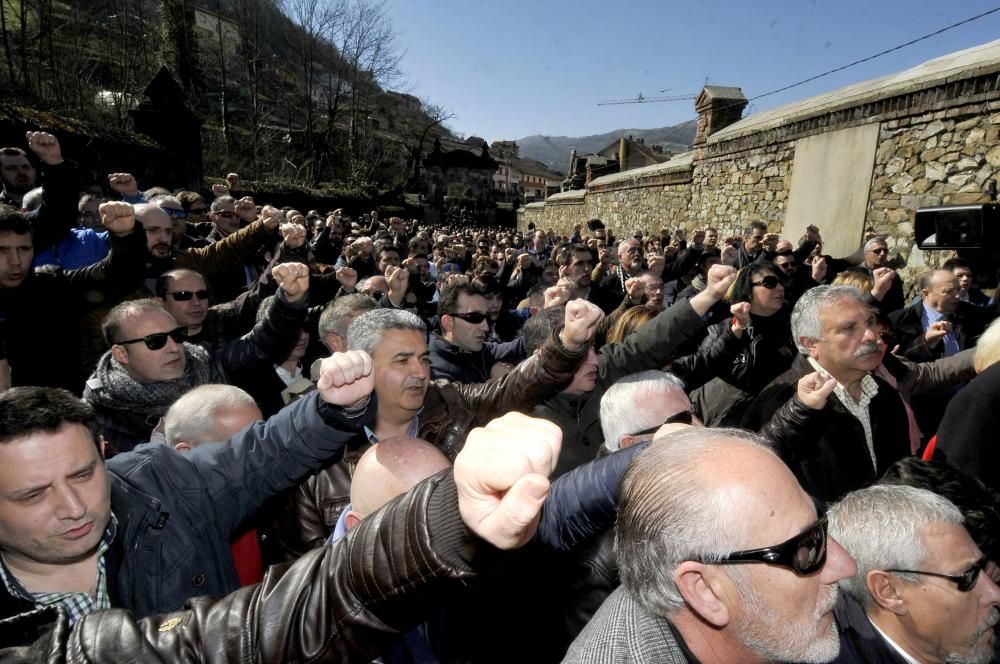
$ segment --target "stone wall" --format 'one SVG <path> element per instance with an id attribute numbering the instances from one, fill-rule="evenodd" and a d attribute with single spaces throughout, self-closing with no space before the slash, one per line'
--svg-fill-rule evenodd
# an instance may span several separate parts
<path id="1" fill-rule="evenodd" d="M 696 227 L 714 225 L 723 236 L 736 235 L 749 221 L 762 220 L 778 233 L 785 225 L 788 202 L 794 182 L 795 142 L 827 132 L 875 124 L 878 128 L 874 164 L 864 217 L 851 232 L 859 243 L 864 230 L 888 236 L 890 250 L 905 279 L 949 256 L 950 252 L 921 253 L 913 243 L 913 221 L 916 208 L 935 205 L 988 202 L 985 192 L 989 179 L 1000 178 L 1000 40 L 931 61 L 906 72 L 852 86 L 744 119 L 710 136 L 705 146 L 663 164 L 594 179 L 584 191 L 567 192 L 521 209 L 518 224 L 523 230 L 528 222 L 569 235 L 574 225 L 597 217 L 621 237 L 637 227 L 652 231 L 664 226 Z"/>

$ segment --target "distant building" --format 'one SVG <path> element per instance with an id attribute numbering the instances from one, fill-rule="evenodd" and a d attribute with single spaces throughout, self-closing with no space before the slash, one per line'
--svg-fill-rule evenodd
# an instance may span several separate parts
<path id="1" fill-rule="evenodd" d="M 559 185 L 564 176 L 548 168 L 544 163 L 530 159 L 520 159 L 519 154 L 519 147 L 515 141 L 495 141 L 490 147 L 490 153 L 499 166 L 493 176 L 493 188 L 497 200 L 508 202 L 528 202 L 544 200 L 551 189 L 554 193 L 559 191 Z"/>
<path id="2" fill-rule="evenodd" d="M 238 23 L 226 17 L 211 11 L 196 7 L 194 30 L 200 57 L 204 59 L 217 58 L 220 45 L 220 33 L 222 48 L 226 58 L 236 58 L 239 53 L 240 36 Z"/>
<path id="3" fill-rule="evenodd" d="M 595 154 L 617 161 L 618 172 L 625 171 L 666 162 L 670 159 L 671 155 L 663 152 L 659 145 L 646 146 L 643 138 L 633 138 L 631 135 L 627 137 L 621 137 Z"/>

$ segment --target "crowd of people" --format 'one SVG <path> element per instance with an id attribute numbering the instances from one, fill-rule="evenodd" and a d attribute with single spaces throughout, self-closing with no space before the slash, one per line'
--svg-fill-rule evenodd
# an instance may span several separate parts
<path id="1" fill-rule="evenodd" d="M 243 191 L 237 173 L 207 191 L 171 190 L 121 172 L 88 187 L 51 133 L 29 131 L 23 147 L 0 148 L 0 655 L 4 661 L 672 662 L 685 664 L 795 662 L 987 664 L 998 660 L 995 629 L 1000 617 L 1000 479 L 991 431 L 1000 417 L 1000 301 L 979 290 L 970 263 L 956 255 L 907 285 L 895 270 L 888 240 L 870 234 L 850 257 L 825 255 L 819 227 L 787 239 L 756 220 L 732 238 L 714 228 L 614 231 L 595 219 L 563 236 L 552 229 L 487 227 L 460 216 L 436 225 L 363 211 L 277 209 Z"/>

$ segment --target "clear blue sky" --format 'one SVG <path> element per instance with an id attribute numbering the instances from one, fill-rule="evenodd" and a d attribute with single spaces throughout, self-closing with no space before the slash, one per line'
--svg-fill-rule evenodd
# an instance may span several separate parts
<path id="1" fill-rule="evenodd" d="M 725 0 L 711 3 L 645 0 L 553 2 L 549 0 L 387 0 L 387 9 L 405 51 L 402 65 L 412 92 L 455 113 L 448 125 L 459 133 L 480 135 L 490 141 L 540 134 L 577 136 L 601 133 L 620 128 L 649 128 L 676 124 L 694 118 L 693 101 L 598 107 L 599 100 L 637 96 L 697 94 L 706 76 L 711 84 L 740 86 L 749 98 L 876 53 L 998 6 L 1000 0 Z M 757 100 L 751 110 L 758 111 L 908 68 L 935 57 L 1000 38 L 1000 12 L 884 56 L 779 94 Z"/>

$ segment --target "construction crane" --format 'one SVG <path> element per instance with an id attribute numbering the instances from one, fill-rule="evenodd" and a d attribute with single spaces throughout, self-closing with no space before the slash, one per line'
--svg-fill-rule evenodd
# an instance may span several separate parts
<path id="1" fill-rule="evenodd" d="M 623 99 L 613 99 L 601 101 L 597 105 L 612 105 L 633 104 L 654 103 L 689 100 L 697 99 L 697 95 L 668 96 L 646 97 L 640 92 L 635 98 Z"/>

